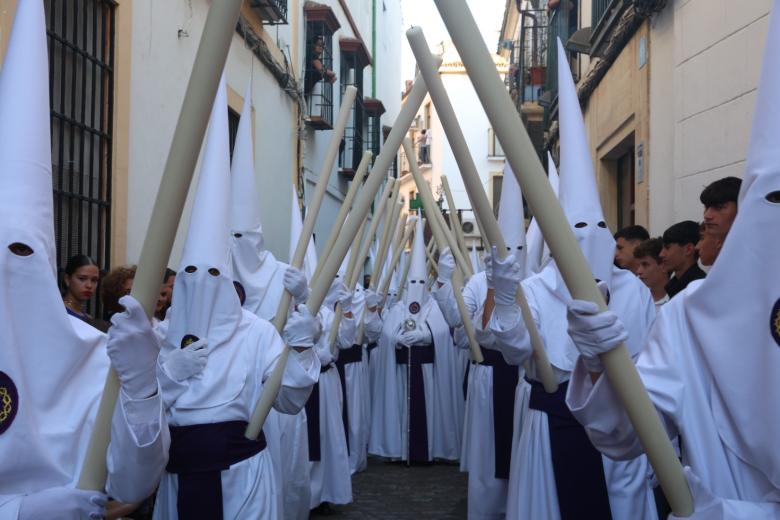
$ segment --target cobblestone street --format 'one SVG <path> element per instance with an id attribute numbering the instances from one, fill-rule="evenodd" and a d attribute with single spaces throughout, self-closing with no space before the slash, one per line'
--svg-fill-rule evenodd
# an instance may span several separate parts
<path id="1" fill-rule="evenodd" d="M 353 503 L 346 506 L 334 506 L 329 515 L 315 514 L 310 518 L 369 519 L 385 520 L 396 519 L 430 519 L 453 520 L 466 518 L 467 496 L 467 474 L 459 472 L 458 464 L 437 463 L 430 466 L 416 466 L 408 467 L 400 463 L 387 462 L 377 458 L 370 458 L 368 470 L 353 477 Z"/>

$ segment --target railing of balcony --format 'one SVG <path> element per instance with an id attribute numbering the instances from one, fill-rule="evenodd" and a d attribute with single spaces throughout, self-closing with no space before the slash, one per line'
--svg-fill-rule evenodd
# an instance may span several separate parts
<path id="1" fill-rule="evenodd" d="M 548 22 L 546 10 L 523 10 L 521 14 L 521 22 L 519 46 L 515 51 L 518 55 L 519 85 L 519 97 L 521 102 L 537 101 L 544 92 L 547 72 L 548 38 Z"/>
<path id="2" fill-rule="evenodd" d="M 278 24 L 287 24 L 288 3 L 287 0 L 250 0 L 250 6 L 258 12 L 264 23 L 273 25 Z"/>
<path id="3" fill-rule="evenodd" d="M 611 7 L 617 0 L 592 0 L 592 15 L 591 24 L 592 30 L 594 33 L 601 22 L 608 13 Z"/>

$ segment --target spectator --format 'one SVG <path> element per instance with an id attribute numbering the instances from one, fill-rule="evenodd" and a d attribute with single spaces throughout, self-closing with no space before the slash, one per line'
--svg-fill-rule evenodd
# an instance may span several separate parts
<path id="1" fill-rule="evenodd" d="M 701 265 L 708 267 L 713 265 L 725 241 L 725 234 L 720 232 L 721 226 L 708 226 L 703 222 L 700 226 L 700 237 L 696 249 Z"/>
<path id="2" fill-rule="evenodd" d="M 432 137 L 427 129 L 422 129 L 421 134 L 417 141 L 419 148 L 419 164 L 430 164 L 430 146 Z"/>
<path id="3" fill-rule="evenodd" d="M 70 258 L 66 265 L 63 280 L 65 288 L 63 299 L 68 314 L 78 318 L 103 331 L 107 329 L 106 324 L 95 318 L 85 311 L 85 307 L 95 294 L 100 278 L 100 270 L 94 261 L 88 256 L 80 254 Z"/>
<path id="4" fill-rule="evenodd" d="M 671 299 L 692 281 L 706 277 L 706 273 L 697 266 L 696 244 L 699 240 L 699 225 L 695 222 L 688 220 L 673 225 L 665 231 L 662 238 L 663 246 L 660 255 L 663 269 L 672 276 L 666 286 L 666 291 Z"/>
<path id="5" fill-rule="evenodd" d="M 635 247 L 637 247 L 641 242 L 649 239 L 649 233 L 642 225 L 632 225 L 624 228 L 615 233 L 614 238 L 616 242 L 615 261 L 615 265 L 623 269 L 627 269 L 637 275 L 637 271 L 638 263 L 633 253 Z"/>
<path id="6" fill-rule="evenodd" d="M 124 308 L 119 304 L 119 300 L 122 296 L 130 294 L 136 270 L 136 266 L 121 266 L 111 270 L 104 278 L 101 289 L 101 295 L 104 307 L 104 315 L 107 321 L 114 314 L 118 312 L 123 312 Z"/>
<path id="7" fill-rule="evenodd" d="M 714 229 L 716 235 L 725 238 L 737 213 L 737 202 L 739 193 L 741 186 L 741 179 L 734 177 L 726 177 L 713 182 L 700 193 L 700 200 L 705 208 L 703 217 L 704 219 L 703 225 L 708 229 Z"/>
<path id="8" fill-rule="evenodd" d="M 666 291 L 665 287 L 669 280 L 669 274 L 662 269 L 660 255 L 663 245 L 662 239 L 657 238 L 653 238 L 640 242 L 633 250 L 634 263 L 637 267 L 636 274 L 643 283 L 650 289 L 656 308 L 669 301 L 669 296 Z"/>
<path id="9" fill-rule="evenodd" d="M 315 84 L 323 80 L 333 83 L 336 81 L 337 77 L 335 73 L 326 67 L 323 61 L 323 57 L 325 49 L 325 43 L 322 36 L 315 36 L 311 41 L 307 53 L 307 64 L 304 81 L 304 89 L 306 94 L 311 93 Z"/>
<path id="10" fill-rule="evenodd" d="M 166 270 L 157 303 L 155 309 L 155 318 L 161 321 L 165 319 L 165 315 L 172 302 L 173 285 L 176 277 L 176 272 L 169 268 L 166 268 Z"/>

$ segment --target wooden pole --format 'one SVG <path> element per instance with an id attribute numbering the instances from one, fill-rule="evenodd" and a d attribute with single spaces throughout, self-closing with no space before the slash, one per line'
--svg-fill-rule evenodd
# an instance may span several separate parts
<path id="1" fill-rule="evenodd" d="M 332 226 L 332 230 L 322 250 L 322 254 L 318 258 L 328 258 L 338 235 L 338 232 L 346 219 L 358 189 L 361 185 L 373 157 L 373 153 L 367 150 L 363 155 L 348 191 Z M 309 283 L 312 286 L 318 277 L 321 270 L 322 263 L 318 262 L 315 270 Z"/>
<path id="2" fill-rule="evenodd" d="M 341 262 L 368 211 L 389 167 L 396 156 L 402 139 L 406 134 L 427 92 L 424 81 L 418 77 L 410 91 L 380 154 L 377 158 L 360 194 L 356 197 L 350 217 L 342 228 L 330 255 L 324 264 L 316 284 L 312 287 L 306 306 L 313 315 L 317 313 Z M 253 439 L 257 437 L 281 387 L 283 373 L 289 349 L 285 349 L 270 377 L 265 381 L 263 391 L 251 418 L 246 433 L 247 437 Z M 334 131 L 334 140 L 339 143 L 343 132 L 343 127 Z M 304 246 L 298 248 L 304 252 L 311 233 L 310 229 L 308 237 L 302 232 L 301 239 L 305 237 Z M 351 108 L 351 103 L 345 105 L 348 113 Z M 285 291 L 288 301 L 290 295 Z M 287 307 L 284 307 L 285 319 Z M 338 144 L 334 150 L 338 152 Z M 312 214 L 308 212 L 307 219 Z"/>
<path id="3" fill-rule="evenodd" d="M 353 240 L 350 249 L 350 256 L 344 278 L 344 283 L 345 287 L 349 287 L 348 281 L 351 277 L 351 273 L 354 271 L 357 264 L 357 250 L 359 249 L 361 241 L 364 235 L 365 222 L 365 218 Z M 332 322 L 328 339 L 328 345 L 334 357 L 337 349 L 336 341 L 341 321 L 343 318 L 343 310 L 340 302 L 337 302 L 334 312 L 334 317 Z"/>
<path id="4" fill-rule="evenodd" d="M 392 233 L 396 228 L 394 224 L 398 219 L 402 205 L 399 200 L 400 188 L 401 182 L 396 183 L 394 194 L 387 212 L 388 217 L 385 221 L 375 263 L 372 273 L 370 287 L 373 291 L 378 285 L 378 279 L 381 275 L 390 242 L 393 237 Z"/>
<path id="5" fill-rule="evenodd" d="M 418 62 L 421 72 L 431 86 L 429 92 L 441 121 L 457 163 L 475 215 L 481 224 L 490 246 L 496 246 L 497 253 L 502 259 L 508 255 L 507 248 L 498 224 L 484 190 L 472 157 L 453 108 L 437 69 L 432 67 L 434 63 L 421 28 L 412 28 L 407 33 L 409 41 Z M 547 392 L 551 393 L 557 390 L 558 384 L 550 363 L 542 340 L 522 289 L 518 287 L 516 301 L 521 311 L 524 322 L 530 336 L 536 368 L 536 374 Z M 448 185 L 443 177 L 443 182 L 448 198 L 448 202 L 452 200 Z"/>
<path id="6" fill-rule="evenodd" d="M 448 247 L 457 255 L 459 251 L 454 238 L 447 234 L 448 231 L 442 215 L 435 201 L 428 185 L 424 180 L 413 160 L 410 164 L 410 169 L 422 201 L 423 209 L 428 217 L 428 221 L 440 254 Z M 484 360 L 481 352 L 481 348 L 477 340 L 472 320 L 469 312 L 465 305 L 462 293 L 463 285 L 463 279 L 460 272 L 453 273 L 451 282 L 454 296 L 469 342 L 472 360 L 481 364 Z M 405 152 L 408 157 L 411 150 L 411 142 L 407 137 L 404 141 Z M 468 271 L 462 270 L 462 272 L 470 272 L 470 266 Z"/>
<path id="7" fill-rule="evenodd" d="M 402 218 L 398 222 L 395 232 L 389 237 L 383 257 L 384 259 L 386 257 L 390 242 L 394 240 L 394 244 L 397 249 L 396 242 L 400 241 L 404 233 L 406 226 L 408 215 L 404 214 Z M 383 271 L 385 266 L 384 264 L 385 260 L 379 261 L 379 256 L 373 272 L 369 289 L 376 291 L 378 287 L 382 287 L 381 280 Z M 399 200 L 394 207 L 394 214 L 399 214 L 403 203 Z M 389 273 L 396 267 L 392 264 Z M 400 188 L 400 182 L 396 185 Z M 394 248 L 392 252 L 396 252 Z"/>
<path id="8" fill-rule="evenodd" d="M 451 190 L 446 175 L 442 175 L 441 178 L 442 185 L 450 212 L 450 226 L 464 257 L 468 257 L 468 251 L 466 245 L 460 220 Z"/>
<path id="9" fill-rule="evenodd" d="M 238 20 L 241 0 L 225 0 L 213 4 L 209 10 L 181 109 L 142 250 L 131 294 L 143 307 L 148 317 L 152 318 L 162 278 L 169 259 L 173 243 L 214 101 L 232 37 Z M 78 489 L 104 491 L 107 478 L 107 451 L 110 440 L 111 424 L 119 390 L 119 382 L 115 372 L 111 368 L 107 377 L 77 485 Z"/>
<path id="10" fill-rule="evenodd" d="M 434 0 L 480 100 L 525 196 L 537 220 L 562 276 L 573 298 L 593 301 L 606 310 L 606 305 L 566 218 L 547 180 L 542 166 L 518 113 L 499 76 L 489 52 L 482 41 L 479 30 L 464 0 Z M 608 377 L 627 412 L 676 516 L 689 516 L 693 511 L 693 499 L 680 463 L 625 346 L 621 346 L 601 356 Z"/>
<path id="11" fill-rule="evenodd" d="M 379 291 L 379 294 L 386 295 L 389 289 L 390 284 L 392 281 L 392 276 L 400 261 L 401 256 L 405 246 L 411 238 L 415 228 L 414 224 L 416 216 L 410 219 L 410 223 L 402 234 L 399 234 L 398 239 L 393 250 L 393 255 L 391 259 L 390 266 L 386 273 Z"/>

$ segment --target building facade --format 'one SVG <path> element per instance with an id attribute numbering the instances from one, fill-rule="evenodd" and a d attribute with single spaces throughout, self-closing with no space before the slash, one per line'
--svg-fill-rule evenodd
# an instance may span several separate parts
<path id="1" fill-rule="evenodd" d="M 50 55 L 55 221 L 60 268 L 72 254 L 83 253 L 94 257 L 102 268 L 137 262 L 210 2 L 203 0 L 157 2 L 150 0 L 45 0 Z M 251 80 L 256 169 L 266 244 L 281 261 L 288 258 L 292 190 L 296 189 L 302 209 L 312 192 L 346 85 L 355 85 L 359 91 L 335 166 L 329 173 L 328 193 L 315 232 L 323 243 L 356 167 L 354 161 L 366 148 L 378 153 L 383 142 L 383 127 L 390 127 L 399 109 L 401 0 L 246 0 L 235 30 L 224 73 L 228 85 L 231 129 L 233 133 Z M 7 0 L 0 6 L 0 57 L 4 53 L 18 0 Z M 170 263 L 176 269 L 187 228 L 196 178 L 183 214 Z M 316 78 L 314 60 L 318 59 L 333 75 L 332 82 Z"/>
<path id="2" fill-rule="evenodd" d="M 499 50 L 517 56 L 510 62 L 510 76 L 516 71 L 510 91 L 519 98 L 517 103 L 539 153 L 549 149 L 557 157 L 558 138 L 557 117 L 556 38 L 561 37 L 578 89 L 605 215 L 612 231 L 631 224 L 645 225 L 654 236 L 662 233 L 671 224 L 686 219 L 701 220 L 702 208 L 697 197 L 705 185 L 727 175 L 742 176 L 771 1 L 763 0 L 736 3 L 719 0 L 524 0 L 507 3 Z M 527 116 L 529 108 L 544 110 L 541 137 L 536 123 Z"/>

